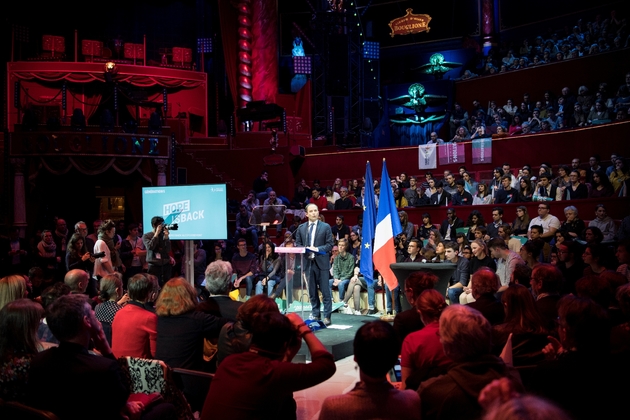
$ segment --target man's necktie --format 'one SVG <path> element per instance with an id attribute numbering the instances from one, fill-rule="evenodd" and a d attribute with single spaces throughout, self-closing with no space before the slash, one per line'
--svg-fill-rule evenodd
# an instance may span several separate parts
<path id="1" fill-rule="evenodd" d="M 313 229 L 315 225 L 315 223 L 309 223 L 307 238 L 307 246 L 311 246 L 312 240 Z"/>

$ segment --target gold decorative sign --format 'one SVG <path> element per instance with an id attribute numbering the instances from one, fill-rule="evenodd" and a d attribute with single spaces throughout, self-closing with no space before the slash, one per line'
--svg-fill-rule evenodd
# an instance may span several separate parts
<path id="1" fill-rule="evenodd" d="M 432 18 L 426 14 L 413 14 L 413 9 L 409 8 L 405 10 L 408 13 L 404 16 L 393 20 L 389 23 L 391 30 L 390 36 L 401 35 L 414 34 L 426 31 L 426 32 L 430 32 L 429 23 Z"/>

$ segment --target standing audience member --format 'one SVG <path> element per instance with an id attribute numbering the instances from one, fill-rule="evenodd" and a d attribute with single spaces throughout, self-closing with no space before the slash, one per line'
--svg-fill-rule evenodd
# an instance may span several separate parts
<path id="1" fill-rule="evenodd" d="M 320 413 L 319 420 L 343 420 L 351 418 L 408 419 L 420 419 L 420 401 L 417 393 L 411 390 L 405 391 L 398 390 L 388 381 L 386 376 L 396 363 L 398 358 L 400 347 L 398 339 L 394 330 L 389 323 L 380 320 L 367 323 L 360 327 L 355 336 L 354 343 L 354 358 L 360 369 L 360 380 L 351 391 L 344 395 L 330 396 L 324 400 Z"/>
<path id="2" fill-rule="evenodd" d="M 153 230 L 143 235 L 142 239 L 147 252 L 146 256 L 148 265 L 147 273 L 157 276 L 161 288 L 171 277 L 172 270 L 175 263 L 174 258 L 170 255 L 171 249 L 171 242 L 169 238 L 169 231 L 166 229 L 163 218 L 159 216 L 154 216 L 151 220 L 151 226 Z"/>

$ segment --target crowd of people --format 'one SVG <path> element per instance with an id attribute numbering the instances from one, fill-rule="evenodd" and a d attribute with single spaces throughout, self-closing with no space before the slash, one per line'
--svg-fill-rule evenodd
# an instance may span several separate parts
<path id="1" fill-rule="evenodd" d="M 487 54 L 479 60 L 474 71 L 468 70 L 464 72 L 462 79 L 467 79 L 478 76 L 491 75 L 550 63 L 554 63 L 577 58 L 621 49 L 630 46 L 630 40 L 626 18 L 618 16 L 617 11 L 612 10 L 608 18 L 603 17 L 599 14 L 595 16 L 594 20 L 586 22 L 581 18 L 576 21 L 574 26 L 566 26 L 561 30 L 538 36 L 532 39 L 524 38 L 519 46 L 514 42 L 503 41 L 499 47 L 490 49 Z"/>

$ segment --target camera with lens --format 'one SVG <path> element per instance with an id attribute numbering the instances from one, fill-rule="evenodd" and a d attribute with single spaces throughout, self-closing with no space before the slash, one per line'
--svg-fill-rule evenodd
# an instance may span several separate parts
<path id="1" fill-rule="evenodd" d="M 97 252 L 99 253 L 95 253 L 90 256 L 93 258 L 101 258 L 105 257 L 105 252 Z"/>
<path id="2" fill-rule="evenodd" d="M 169 224 L 164 224 L 166 223 L 162 224 L 163 229 L 176 231 L 177 229 L 178 231 L 178 225 L 177 223 Z"/>

